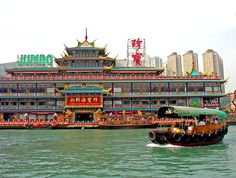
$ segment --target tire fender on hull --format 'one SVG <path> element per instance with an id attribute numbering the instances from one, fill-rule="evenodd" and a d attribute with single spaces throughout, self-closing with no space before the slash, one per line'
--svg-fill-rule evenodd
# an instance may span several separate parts
<path id="1" fill-rule="evenodd" d="M 179 142 L 182 138 L 182 135 L 178 133 L 174 133 L 176 134 L 173 134 L 173 139 L 175 142 Z"/>
<path id="2" fill-rule="evenodd" d="M 156 139 L 156 133 L 153 131 L 149 131 L 148 134 L 148 136 L 151 141 L 155 141 Z"/>
<path id="3" fill-rule="evenodd" d="M 165 144 L 167 140 L 166 136 L 164 135 L 158 135 L 160 136 L 156 136 L 157 142 L 160 144 Z"/>

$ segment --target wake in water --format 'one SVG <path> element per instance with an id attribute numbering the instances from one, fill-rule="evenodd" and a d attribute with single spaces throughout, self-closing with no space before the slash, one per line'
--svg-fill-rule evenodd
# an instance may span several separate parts
<path id="1" fill-rule="evenodd" d="M 159 144 L 149 143 L 151 144 L 147 144 L 147 147 L 153 147 L 166 148 L 175 148 L 180 147 L 182 146 L 178 146 L 170 144 L 161 145 Z"/>

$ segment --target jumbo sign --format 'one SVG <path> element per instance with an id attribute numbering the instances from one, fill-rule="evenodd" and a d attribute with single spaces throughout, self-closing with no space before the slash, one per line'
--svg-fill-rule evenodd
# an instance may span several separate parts
<path id="1" fill-rule="evenodd" d="M 53 56 L 50 54 L 46 55 L 42 54 L 35 54 L 37 55 L 27 54 L 29 55 L 23 54 L 25 55 L 19 55 L 18 57 L 18 61 L 16 62 L 17 66 L 52 66 L 53 64 Z"/>

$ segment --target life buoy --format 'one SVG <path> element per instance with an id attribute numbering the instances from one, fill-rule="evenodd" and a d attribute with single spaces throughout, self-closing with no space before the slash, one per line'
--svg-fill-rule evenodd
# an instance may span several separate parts
<path id="1" fill-rule="evenodd" d="M 203 131 L 200 135 L 201 138 L 203 138 L 205 134 Z"/>
<path id="2" fill-rule="evenodd" d="M 208 133 L 208 137 L 211 137 L 212 133 L 210 133 L 212 132 Z"/>
<path id="3" fill-rule="evenodd" d="M 206 134 L 204 133 L 202 137 L 202 140 L 205 141 L 208 139 L 208 134 Z"/>
<path id="4" fill-rule="evenodd" d="M 195 142 L 199 141 L 200 135 L 196 134 L 193 134 L 192 137 L 193 141 Z"/>
<path id="5" fill-rule="evenodd" d="M 187 134 L 183 134 L 182 137 L 181 141 L 185 142 L 189 142 L 191 135 Z"/>
<path id="6" fill-rule="evenodd" d="M 158 137 L 157 135 L 157 141 L 159 144 L 163 144 L 166 143 L 166 139 L 167 140 L 165 135 L 162 135 Z"/>
<path id="7" fill-rule="evenodd" d="M 156 139 L 156 133 L 153 131 L 149 131 L 148 134 L 149 138 L 151 141 L 155 141 Z"/>
<path id="8" fill-rule="evenodd" d="M 173 134 L 173 140 L 177 142 L 179 142 L 181 140 L 182 136 L 183 135 L 176 133 L 178 134 Z"/>

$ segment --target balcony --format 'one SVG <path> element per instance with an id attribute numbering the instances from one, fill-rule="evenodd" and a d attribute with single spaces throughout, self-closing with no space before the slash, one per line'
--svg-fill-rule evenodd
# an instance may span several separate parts
<path id="1" fill-rule="evenodd" d="M 85 75 L 81 74 L 75 74 L 73 75 L 49 75 L 41 76 L 37 75 L 27 76 L 12 76 L 10 77 L 6 76 L 2 76 L 0 77 L 0 81 L 55 81 L 80 80 L 129 80 L 220 80 L 220 78 L 221 77 L 212 75 L 206 76 L 164 76 L 148 74 L 144 75 L 130 74 L 115 74 L 111 75 L 95 74 L 89 74 Z"/>

